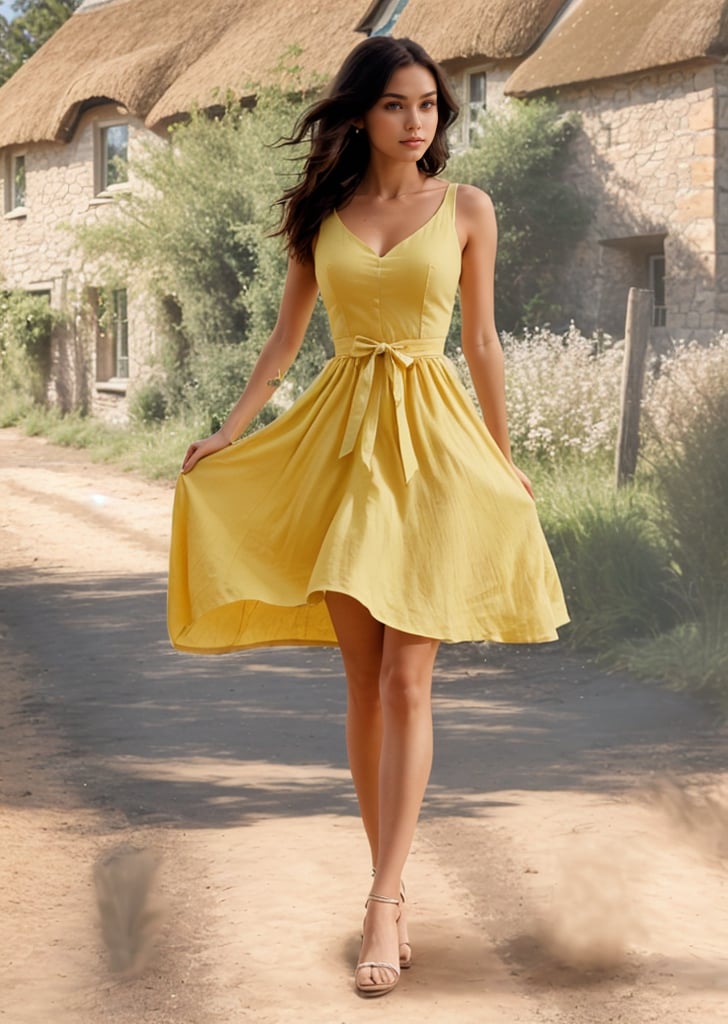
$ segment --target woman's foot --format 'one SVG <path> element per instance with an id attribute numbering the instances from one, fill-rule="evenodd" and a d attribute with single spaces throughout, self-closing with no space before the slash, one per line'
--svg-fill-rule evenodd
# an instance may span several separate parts
<path id="1" fill-rule="evenodd" d="M 400 905 L 400 915 L 398 921 L 399 953 L 399 960 L 400 968 L 407 969 L 412 966 L 412 948 L 409 939 L 407 923 L 407 917 L 404 880 L 400 880 L 400 891 L 399 895 Z M 376 875 L 376 868 L 373 867 L 371 872 L 373 879 Z"/>
<path id="2" fill-rule="evenodd" d="M 400 977 L 398 923 L 400 912 L 400 900 L 371 893 L 366 902 L 366 913 L 360 959 L 355 971 L 355 984 L 358 992 L 365 996 L 379 996 L 390 992 L 396 985 Z"/>

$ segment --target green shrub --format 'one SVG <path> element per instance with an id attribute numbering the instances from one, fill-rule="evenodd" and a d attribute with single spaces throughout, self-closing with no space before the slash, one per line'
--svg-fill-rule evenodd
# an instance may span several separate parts
<path id="1" fill-rule="evenodd" d="M 5 388 L 3 379 L 0 379 L 0 429 L 16 425 L 32 412 L 36 405 L 36 402 L 32 395 L 24 392 L 19 392 L 11 388 Z"/>
<path id="2" fill-rule="evenodd" d="M 555 105 L 543 100 L 510 102 L 501 109 L 485 114 L 481 123 L 482 131 L 470 149 L 453 157 L 448 168 L 448 175 L 454 180 L 474 184 L 486 190 L 493 200 L 499 224 L 498 261 L 496 271 L 496 311 L 499 328 L 511 331 L 539 323 L 562 323 L 565 315 L 556 300 L 560 269 L 568 252 L 584 235 L 591 216 L 591 208 L 567 180 L 570 140 L 578 129 L 577 118 L 564 115 Z"/>
<path id="3" fill-rule="evenodd" d="M 129 415 L 133 422 L 143 424 L 150 424 L 162 421 L 166 418 L 168 402 L 165 388 L 163 383 L 155 380 L 148 380 L 135 388 L 129 398 Z"/>
<path id="4" fill-rule="evenodd" d="M 5 426 L 15 422 L 35 403 L 44 403 L 50 364 L 51 336 L 56 317 L 45 297 L 37 296 L 18 290 L 0 292 L 0 420 Z"/>
<path id="5" fill-rule="evenodd" d="M 243 345 L 207 345 L 194 351 L 189 364 L 190 377 L 187 387 L 186 406 L 207 425 L 206 429 L 213 431 L 219 428 L 239 396 L 255 362 L 256 354 Z M 255 420 L 254 427 L 273 418 L 274 413 L 268 404 Z"/>

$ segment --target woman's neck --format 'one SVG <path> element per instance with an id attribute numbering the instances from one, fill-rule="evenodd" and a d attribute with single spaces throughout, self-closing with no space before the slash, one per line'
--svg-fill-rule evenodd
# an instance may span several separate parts
<path id="1" fill-rule="evenodd" d="M 367 196 L 383 200 L 395 199 L 403 195 L 408 195 L 422 191 L 430 179 L 425 175 L 413 164 L 405 166 L 398 165 L 387 167 L 379 167 L 372 162 L 367 169 L 355 194 L 359 196 Z"/>

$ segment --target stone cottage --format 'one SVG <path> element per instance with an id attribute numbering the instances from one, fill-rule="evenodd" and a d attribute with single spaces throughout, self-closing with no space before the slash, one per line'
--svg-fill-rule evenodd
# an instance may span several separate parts
<path id="1" fill-rule="evenodd" d="M 707 339 L 728 326 L 728 97 L 728 3 L 711 0 L 576 0 L 568 5 L 536 49 L 519 64 L 505 86 L 509 96 L 551 95 L 566 109 L 579 112 L 583 129 L 574 142 L 574 186 L 594 199 L 595 218 L 587 239 L 579 246 L 565 279 L 564 305 L 583 330 L 599 328 L 617 334 L 623 326 L 628 287 L 649 287 L 655 295 L 654 324 L 658 334 Z"/>
<path id="2" fill-rule="evenodd" d="M 293 45 L 304 79 L 330 74 L 364 34 L 388 33 L 416 38 L 445 66 L 463 99 L 463 113 L 454 144 L 468 145 L 480 111 L 515 97 L 545 94 L 582 113 L 583 129 L 575 148 L 574 185 L 594 197 L 596 214 L 592 230 L 565 276 L 564 306 L 581 327 L 620 331 L 628 285 L 654 287 L 658 328 L 680 336 L 713 334 L 728 317 L 728 279 L 723 268 L 722 226 L 726 218 L 720 162 L 727 117 L 725 98 L 726 2 L 674 0 L 554 0 L 453 0 L 444 18 L 441 0 L 316 0 L 315 4 L 270 4 L 265 0 L 216 0 L 215 6 L 184 0 L 86 0 L 55 36 L 0 89 L 0 170 L 5 215 L 0 220 L 0 283 L 42 294 L 66 313 L 68 326 L 53 339 L 51 392 L 62 408 L 84 405 L 109 415 L 123 414 L 126 390 L 145 375 L 155 353 L 154 327 L 140 282 L 130 281 L 103 298 L 93 272 L 73 247 L 68 227 L 112 215 L 114 193 L 134 188 L 134 159 L 144 140 L 164 137 L 166 127 L 196 106 L 213 110 L 227 91 L 244 99 L 250 81 L 271 79 L 271 67 Z"/>

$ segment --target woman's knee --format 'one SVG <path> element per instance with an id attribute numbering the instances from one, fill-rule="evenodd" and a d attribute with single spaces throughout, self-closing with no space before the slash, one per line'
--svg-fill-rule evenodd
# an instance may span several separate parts
<path id="1" fill-rule="evenodd" d="M 384 664 L 382 668 L 379 684 L 380 699 L 384 710 L 400 716 L 404 716 L 429 711 L 431 703 L 431 672 L 424 668 L 419 670 L 395 664 Z"/>

